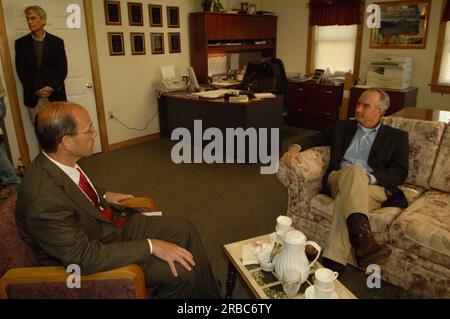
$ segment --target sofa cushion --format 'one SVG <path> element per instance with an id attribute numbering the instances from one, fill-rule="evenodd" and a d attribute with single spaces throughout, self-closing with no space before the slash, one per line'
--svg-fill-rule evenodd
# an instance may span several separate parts
<path id="1" fill-rule="evenodd" d="M 429 184 L 438 150 L 445 127 L 445 123 L 434 121 L 430 121 L 410 119 L 395 117 L 384 117 L 382 121 L 385 124 L 402 130 L 408 132 L 409 136 L 409 171 L 406 183 L 421 186 L 428 189 L 431 188 Z"/>
<path id="2" fill-rule="evenodd" d="M 450 125 L 447 125 L 441 144 L 439 148 L 438 154 L 430 183 L 430 186 L 435 189 L 441 190 L 446 192 L 450 192 Z"/>
<path id="3" fill-rule="evenodd" d="M 389 237 L 392 245 L 412 252 L 417 255 L 448 268 L 450 267 L 450 194 L 437 191 L 428 191 L 406 209 L 402 213 L 394 222 L 390 229 Z"/>

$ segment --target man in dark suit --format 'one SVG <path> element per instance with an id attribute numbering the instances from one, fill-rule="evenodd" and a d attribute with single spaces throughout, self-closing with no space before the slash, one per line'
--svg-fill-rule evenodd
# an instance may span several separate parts
<path id="1" fill-rule="evenodd" d="M 359 266 L 364 267 L 389 256 L 391 252 L 385 245 L 377 243 L 372 234 L 367 214 L 369 211 L 385 205 L 390 206 L 397 205 L 403 207 L 407 205 L 404 194 L 396 187 L 404 182 L 408 174 L 408 155 L 409 151 L 408 136 L 406 132 L 381 124 L 381 118 L 389 106 L 389 96 L 381 89 L 367 89 L 360 97 L 355 112 L 355 120 L 347 120 L 339 121 L 331 127 L 316 135 L 304 139 L 298 145 L 294 145 L 284 154 L 282 159 L 287 166 L 291 167 L 297 161 L 301 161 L 300 150 L 304 150 L 318 146 L 331 146 L 330 161 L 328 169 L 323 179 L 323 192 L 335 199 L 333 222 L 325 251 L 323 261 L 326 267 L 342 272 L 345 266 L 352 246 Z"/>
<path id="2" fill-rule="evenodd" d="M 50 265 L 61 264 L 66 267 L 72 263 L 80 266 L 82 275 L 109 270 L 133 263 L 138 264 L 143 268 L 148 286 L 157 288 L 156 298 L 220 298 L 219 290 L 199 235 L 194 225 L 185 220 L 167 216 L 149 217 L 141 214 L 119 209 L 120 201 L 133 197 L 133 195 L 108 192 L 94 185 L 77 164 L 78 159 L 90 156 L 93 152 L 93 145 L 96 134 L 88 113 L 82 106 L 67 102 L 51 102 L 37 115 L 35 123 L 36 136 L 43 150 L 31 164 L 20 187 L 16 211 L 17 226 L 22 236 L 36 254 L 41 265 Z"/>
<path id="3" fill-rule="evenodd" d="M 27 23 L 31 33 L 16 40 L 15 45 L 15 55 L 16 69 L 23 86 L 24 96 L 24 103 L 29 109 L 32 122 L 34 122 L 35 115 L 50 101 L 67 101 L 64 81 L 67 75 L 67 60 L 64 47 L 64 43 L 62 39 L 47 32 L 44 29 L 46 22 L 46 13 L 40 6 L 30 6 L 25 9 Z"/>

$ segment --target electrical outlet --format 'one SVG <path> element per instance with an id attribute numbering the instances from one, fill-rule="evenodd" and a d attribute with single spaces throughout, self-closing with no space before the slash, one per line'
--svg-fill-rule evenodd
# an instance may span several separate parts
<path id="1" fill-rule="evenodd" d="M 109 111 L 108 113 L 108 117 L 111 119 L 115 117 L 114 116 L 113 111 Z"/>

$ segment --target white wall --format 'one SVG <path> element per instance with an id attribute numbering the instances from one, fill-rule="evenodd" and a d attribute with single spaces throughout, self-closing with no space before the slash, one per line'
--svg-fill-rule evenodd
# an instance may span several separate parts
<path id="1" fill-rule="evenodd" d="M 361 83 L 364 85 L 367 71 L 367 64 L 369 60 L 384 54 L 393 55 L 406 55 L 413 57 L 413 70 L 411 86 L 419 87 L 417 101 L 417 106 L 424 108 L 434 108 L 450 110 L 450 95 L 431 92 L 428 85 L 431 81 L 435 51 L 439 27 L 440 12 L 442 4 L 442 0 L 433 0 L 430 15 L 427 43 L 425 49 L 398 49 L 394 50 L 378 49 L 370 49 L 370 31 L 365 25 L 363 33 L 360 72 Z M 308 0 L 285 0 L 281 1 L 261 0 L 261 5 L 264 10 L 275 12 L 278 16 L 277 49 L 277 56 L 284 61 L 286 72 L 300 72 L 304 74 L 306 67 L 307 33 L 308 21 L 308 11 L 307 6 Z M 366 5 L 375 2 L 381 2 L 378 0 L 367 0 Z"/>
<path id="2" fill-rule="evenodd" d="M 122 26 L 111 26 L 105 24 L 103 1 L 94 0 L 93 5 L 96 37 L 105 111 L 106 117 L 109 111 L 113 111 L 115 116 L 130 127 L 142 129 L 148 121 L 158 110 L 155 90 L 161 78 L 160 71 L 160 65 L 174 65 L 177 75 L 183 75 L 187 74 L 187 67 L 190 63 L 188 17 L 189 13 L 201 10 L 198 0 L 178 0 L 140 1 L 143 5 L 144 26 L 128 26 L 127 1 L 121 0 L 121 8 Z M 106 119 L 109 143 L 112 144 L 159 132 L 159 123 L 157 115 L 144 131 L 136 131 L 125 128 L 114 120 Z M 110 56 L 107 38 L 107 32 L 124 32 L 125 56 Z M 130 32 L 145 32 L 146 55 L 131 55 Z M 148 4 L 161 4 L 163 8 L 163 27 L 149 27 Z M 150 32 L 164 32 L 164 40 L 165 54 L 151 55 Z M 166 6 L 178 6 L 180 13 L 180 28 L 167 28 Z M 167 32 L 181 32 L 181 53 L 169 53 Z"/>
<path id="3" fill-rule="evenodd" d="M 307 40 L 308 32 L 308 11 L 307 6 L 308 0 L 285 0 L 281 1 L 265 0 L 261 0 L 261 4 L 262 10 L 274 12 L 278 16 L 277 39 L 277 57 L 281 59 L 285 66 L 286 72 L 304 73 L 306 69 Z"/>

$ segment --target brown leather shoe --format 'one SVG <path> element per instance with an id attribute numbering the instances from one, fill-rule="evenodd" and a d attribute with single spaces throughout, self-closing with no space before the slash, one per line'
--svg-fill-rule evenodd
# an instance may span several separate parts
<path id="1" fill-rule="evenodd" d="M 366 267 L 370 264 L 376 263 L 383 259 L 388 257 L 391 253 L 391 249 L 384 244 L 379 244 L 375 239 L 371 231 L 369 221 L 366 215 L 359 213 L 352 213 L 347 219 L 347 226 L 348 228 L 350 241 L 354 249 L 357 262 L 359 267 Z"/>

